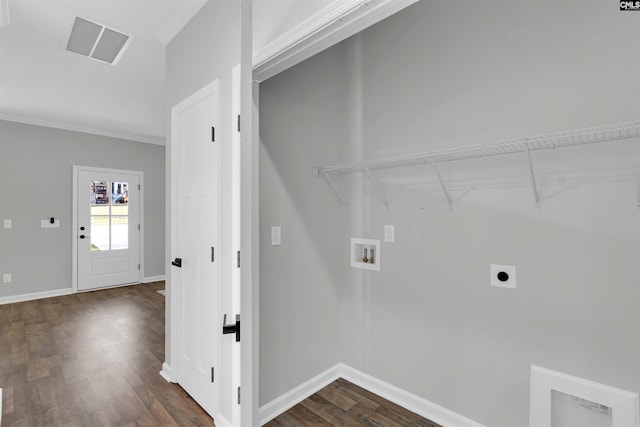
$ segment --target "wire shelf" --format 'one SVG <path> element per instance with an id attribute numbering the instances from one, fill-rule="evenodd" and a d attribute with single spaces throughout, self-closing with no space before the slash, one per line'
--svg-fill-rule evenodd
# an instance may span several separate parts
<path id="1" fill-rule="evenodd" d="M 377 178 L 372 175 L 371 170 L 432 164 L 440 187 L 446 198 L 450 208 L 452 208 L 451 186 L 447 185 L 440 172 L 438 164 L 448 162 L 519 153 L 524 153 L 528 156 L 529 180 L 532 188 L 536 206 L 539 206 L 540 198 L 531 152 L 542 150 L 550 150 L 565 147 L 635 138 L 640 137 L 640 120 L 635 121 L 606 125 L 518 138 L 495 142 L 464 146 L 373 160 L 340 164 L 336 165 L 313 168 L 314 175 L 324 177 L 332 190 L 344 206 L 348 207 L 349 203 L 329 175 L 333 172 L 344 174 L 364 171 L 379 194 L 384 204 L 388 206 L 388 201 Z M 640 189 L 638 204 L 640 209 Z"/>
<path id="2" fill-rule="evenodd" d="M 366 161 L 347 163 L 316 168 L 315 175 L 331 172 L 348 173 L 362 171 L 369 169 L 378 169 L 416 165 L 430 163 L 439 163 L 485 157 L 559 148 L 563 147 L 633 138 L 640 137 L 640 120 L 637 121 L 606 125 L 518 138 L 503 141 L 464 146 L 452 148 Z"/>

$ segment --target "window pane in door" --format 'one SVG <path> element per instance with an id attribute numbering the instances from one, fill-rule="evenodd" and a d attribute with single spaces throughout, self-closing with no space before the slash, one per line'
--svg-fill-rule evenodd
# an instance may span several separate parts
<path id="1" fill-rule="evenodd" d="M 111 250 L 124 249 L 128 249 L 128 233 L 129 229 L 128 222 L 128 216 L 117 216 L 113 215 L 115 216 L 111 216 Z"/>
<path id="2" fill-rule="evenodd" d="M 91 230 L 90 234 L 91 238 L 91 251 L 109 250 L 110 248 L 109 239 L 110 241 L 110 231 L 109 216 L 91 216 Z"/>
<path id="3" fill-rule="evenodd" d="M 111 215 L 128 215 L 128 205 L 115 205 L 111 207 Z"/>
<path id="4" fill-rule="evenodd" d="M 128 183 L 124 182 L 113 182 L 112 185 L 111 197 L 112 199 L 112 205 L 116 206 L 121 205 L 128 205 Z"/>
<path id="5" fill-rule="evenodd" d="M 110 213 L 110 209 L 109 205 L 92 205 L 91 208 L 91 215 L 94 216 L 108 216 Z"/>
<path id="6" fill-rule="evenodd" d="M 92 179 L 90 189 L 90 200 L 92 206 L 97 205 L 109 205 L 108 184 L 106 181 L 93 181 Z"/>

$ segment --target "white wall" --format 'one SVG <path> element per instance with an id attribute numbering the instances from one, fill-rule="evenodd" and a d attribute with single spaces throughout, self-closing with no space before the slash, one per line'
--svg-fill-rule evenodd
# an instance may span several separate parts
<path id="1" fill-rule="evenodd" d="M 13 229 L 0 229 L 0 272 L 12 274 L 13 283 L 0 285 L 0 297 L 71 288 L 72 166 L 76 165 L 144 171 L 144 238 L 145 256 L 143 261 L 145 277 L 164 276 L 164 194 L 165 190 L 164 147 L 160 146 L 50 128 L 5 121 L 0 121 L 0 219 L 12 219 Z M 60 229 L 40 229 L 40 220 L 54 216 L 61 221 Z"/>
<path id="2" fill-rule="evenodd" d="M 620 41 L 640 37 L 640 15 L 617 11 L 617 4 L 591 1 L 543 2 L 463 2 L 423 1 L 337 46 L 261 84 L 261 405 L 340 361 L 489 426 L 528 426 L 529 365 L 536 364 L 637 392 L 640 382 L 635 363 L 640 356 L 640 342 L 634 338 L 640 312 L 635 309 L 640 243 L 636 172 L 640 164 L 639 139 L 533 154 L 541 185 L 542 208 L 535 210 L 526 157 L 513 156 L 443 165 L 443 176 L 474 190 L 454 191 L 454 211 L 449 211 L 432 170 L 423 168 L 379 173 L 391 205 L 387 211 L 369 185 L 360 175 L 339 181 L 350 200 L 349 210 L 342 207 L 322 180 L 311 176 L 311 167 L 523 136 L 640 118 L 639 88 L 629 82 L 640 70 L 639 48 Z M 383 238 L 383 224 L 396 224 L 396 243 L 382 245 L 381 273 L 349 269 L 348 237 Z M 517 266 L 518 289 L 512 291 L 488 287 L 490 262 Z M 283 226 L 283 246 L 269 246 L 269 225 Z"/>

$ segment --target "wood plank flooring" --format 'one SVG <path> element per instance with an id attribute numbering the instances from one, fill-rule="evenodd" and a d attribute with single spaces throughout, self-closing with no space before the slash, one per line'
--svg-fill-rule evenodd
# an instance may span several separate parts
<path id="1" fill-rule="evenodd" d="M 419 427 L 441 427 L 441 426 L 401 407 L 343 379 L 339 379 L 265 425 L 265 427 L 287 427 L 320 426 L 353 427 L 361 426 L 394 427 L 414 426 Z"/>
<path id="2" fill-rule="evenodd" d="M 166 382 L 159 374 L 164 358 L 164 322 L 165 298 L 154 291 L 164 288 L 164 281 L 147 284 L 103 290 L 0 306 L 0 388 L 3 388 L 2 426 L 214 426 L 213 421 L 180 386 Z"/>
<path id="3" fill-rule="evenodd" d="M 159 374 L 164 358 L 165 298 L 155 291 L 164 288 L 164 281 L 146 284 L 103 290 L 0 306 L 0 385 L 2 392 L 2 426 L 78 426 L 214 426 L 214 422 L 180 386 L 166 382 Z M 433 423 L 344 380 L 340 379 L 268 423 L 268 427 L 333 426 L 343 427 L 368 426 L 392 427 L 401 426 L 439 427 Z"/>

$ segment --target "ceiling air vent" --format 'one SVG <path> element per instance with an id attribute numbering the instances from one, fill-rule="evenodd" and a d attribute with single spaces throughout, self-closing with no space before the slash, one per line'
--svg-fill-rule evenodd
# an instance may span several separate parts
<path id="1" fill-rule="evenodd" d="M 93 22 L 79 17 L 75 17 L 73 23 L 65 49 L 94 59 L 114 65 L 119 61 L 131 40 L 131 36 L 102 25 Z"/>

